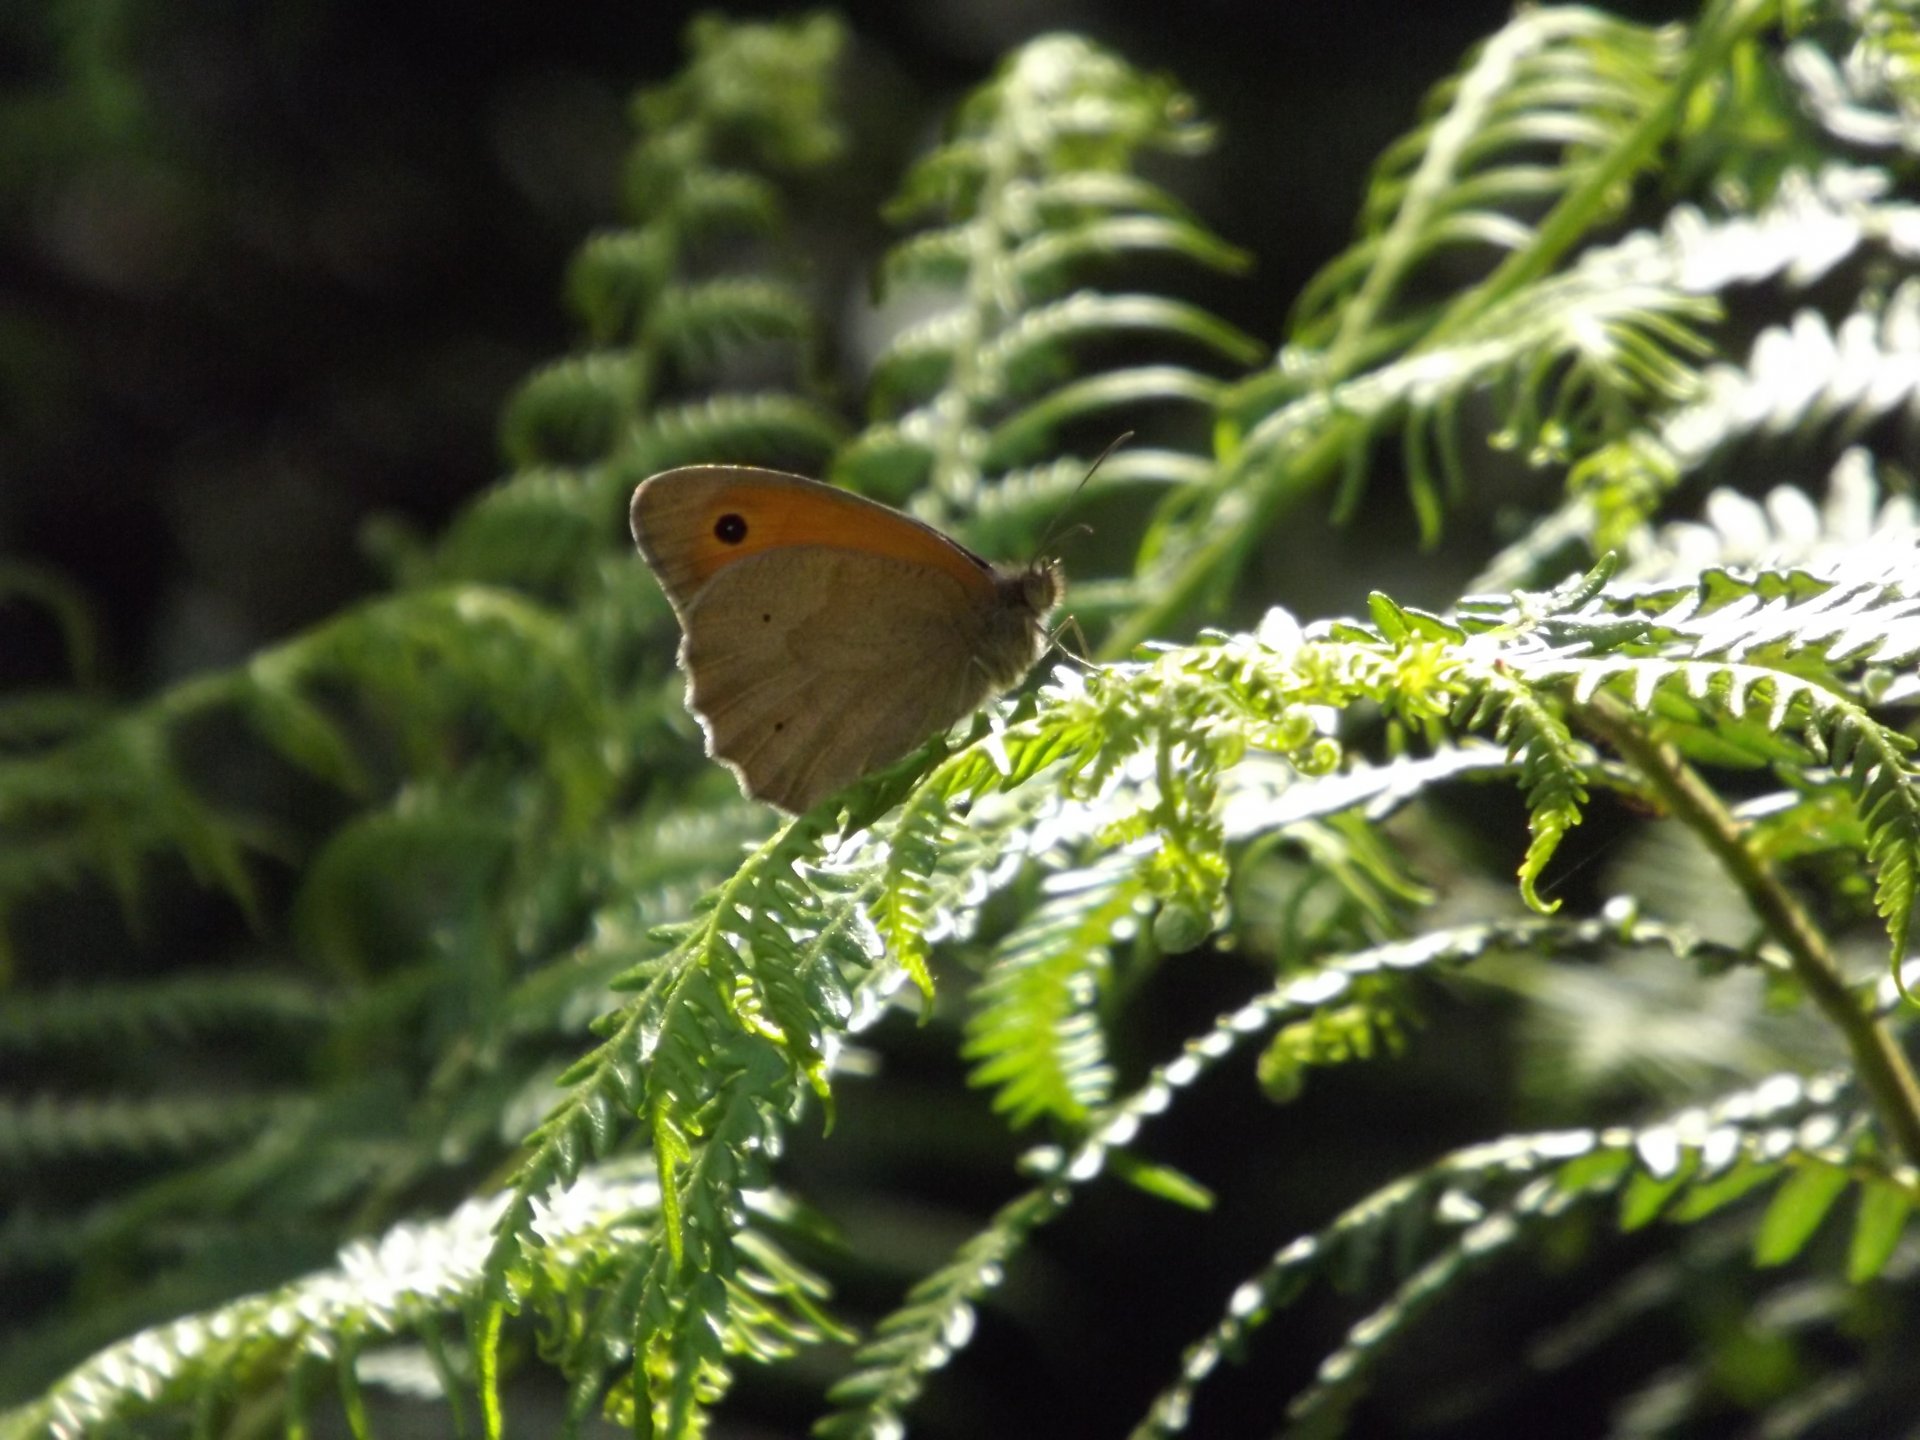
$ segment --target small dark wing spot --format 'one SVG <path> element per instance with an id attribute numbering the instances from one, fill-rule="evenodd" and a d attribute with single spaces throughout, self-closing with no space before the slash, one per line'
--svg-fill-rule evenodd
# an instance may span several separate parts
<path id="1" fill-rule="evenodd" d="M 784 721 L 776 721 L 773 728 L 777 733 L 783 731 L 785 723 Z"/>
<path id="2" fill-rule="evenodd" d="M 713 533 L 723 544 L 736 545 L 744 541 L 748 532 L 748 526 L 745 517 L 735 512 L 729 512 L 722 515 L 716 520 Z"/>
<path id="3" fill-rule="evenodd" d="M 772 618 L 771 613 L 763 613 L 763 623 L 770 623 Z"/>

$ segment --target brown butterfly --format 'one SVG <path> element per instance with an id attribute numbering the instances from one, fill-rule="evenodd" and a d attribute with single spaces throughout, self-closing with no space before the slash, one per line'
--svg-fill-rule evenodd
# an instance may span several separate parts
<path id="1" fill-rule="evenodd" d="M 709 753 L 734 770 L 746 794 L 797 814 L 909 751 L 1025 677 L 1047 645 L 1046 620 L 1061 598 L 1064 582 L 1054 560 L 1013 568 L 993 565 L 926 524 L 871 500 L 811 479 L 753 467 L 702 465 L 659 473 L 638 486 L 629 511 L 633 536 L 682 624 L 679 662 L 688 675 L 688 704 L 702 722 Z"/>

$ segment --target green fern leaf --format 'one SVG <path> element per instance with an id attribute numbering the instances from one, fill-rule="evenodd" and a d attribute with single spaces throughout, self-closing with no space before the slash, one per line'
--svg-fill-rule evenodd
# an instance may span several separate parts
<path id="1" fill-rule="evenodd" d="M 1053 894 L 1001 942 L 977 993 L 963 1054 L 974 1063 L 970 1083 L 999 1089 L 993 1104 L 1019 1129 L 1046 1115 L 1076 1129 L 1108 1095 L 1113 1077 L 1095 1007 L 1106 968 L 1106 947 L 1135 927 L 1146 897 L 1144 869 L 1128 856 L 1117 856 L 1095 863 Z"/>

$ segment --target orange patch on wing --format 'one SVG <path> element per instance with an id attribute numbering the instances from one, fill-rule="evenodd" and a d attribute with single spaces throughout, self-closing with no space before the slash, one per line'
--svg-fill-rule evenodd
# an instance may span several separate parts
<path id="1" fill-rule="evenodd" d="M 991 568 L 928 526 L 850 494 L 770 487 L 747 480 L 718 490 L 713 498 L 691 566 L 698 586 L 732 563 L 752 555 L 795 546 L 824 546 L 892 558 L 931 568 L 951 576 L 970 593 L 991 595 Z M 745 535 L 730 544 L 717 533 L 728 516 L 736 516 L 745 524 Z"/>

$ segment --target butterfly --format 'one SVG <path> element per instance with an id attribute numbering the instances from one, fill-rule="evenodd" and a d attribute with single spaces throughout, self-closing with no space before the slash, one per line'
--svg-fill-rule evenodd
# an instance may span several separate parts
<path id="1" fill-rule="evenodd" d="M 1064 593 L 1060 565 L 1049 559 L 1013 568 L 988 562 L 932 527 L 872 500 L 812 479 L 754 467 L 697 464 L 656 474 L 637 487 L 629 510 L 633 536 L 683 627 L 678 661 L 688 677 L 687 702 L 705 731 L 708 753 L 732 768 L 746 794 L 795 814 L 809 809 L 860 777 L 897 759 L 1024 678 L 1048 646 L 1047 620 Z"/>

